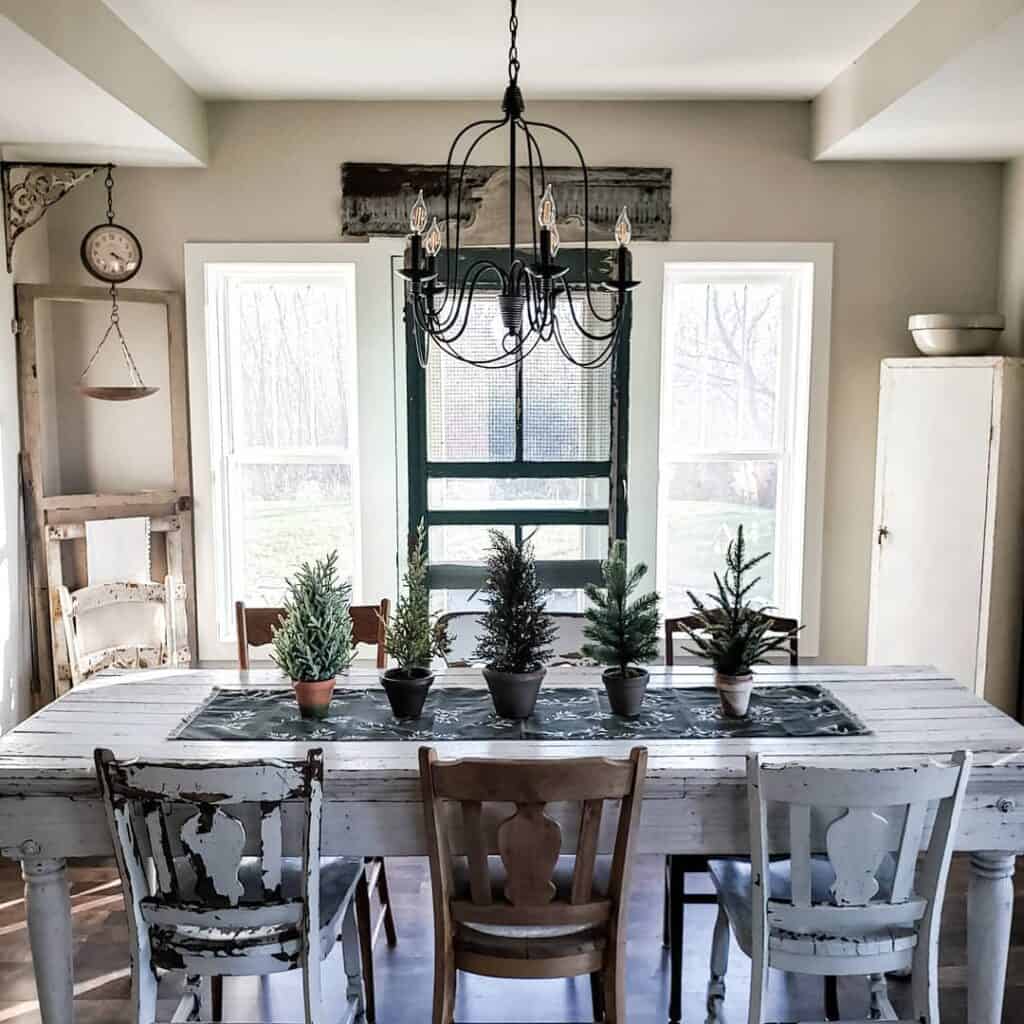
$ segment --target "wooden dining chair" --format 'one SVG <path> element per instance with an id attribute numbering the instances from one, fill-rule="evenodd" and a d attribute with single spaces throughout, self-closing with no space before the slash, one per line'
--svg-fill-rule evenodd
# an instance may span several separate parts
<path id="1" fill-rule="evenodd" d="M 772 615 L 765 615 L 771 622 L 766 635 L 786 635 L 789 639 L 787 646 L 790 666 L 797 666 L 799 662 L 799 624 L 796 619 Z M 684 632 L 683 626 L 699 631 L 702 622 L 696 615 L 670 618 L 665 619 L 665 665 L 670 666 L 674 665 L 674 636 Z"/>
<path id="2" fill-rule="evenodd" d="M 397 946 L 397 934 L 384 857 L 366 857 L 366 872 L 358 882 L 356 895 L 360 944 L 365 968 L 364 976 L 367 1020 L 372 1024 L 375 1019 L 375 981 L 373 967 L 373 951 L 382 926 L 389 948 Z M 283 608 L 249 607 L 242 601 L 235 601 L 239 667 L 244 670 L 250 667 L 249 648 L 263 646 L 271 642 L 274 628 L 278 625 L 283 614 Z M 376 668 L 386 668 L 387 656 L 385 645 L 386 624 L 389 616 L 390 601 L 384 597 L 379 605 L 350 606 L 354 642 L 376 645 Z M 376 891 L 380 911 L 375 921 L 372 916 L 370 895 Z"/>
<path id="3" fill-rule="evenodd" d="M 273 631 L 280 623 L 284 610 L 279 607 L 249 607 L 242 601 L 236 601 L 235 605 L 239 668 L 246 669 L 250 668 L 249 648 L 264 646 L 272 641 Z M 390 601 L 385 597 L 378 605 L 350 606 L 354 642 L 376 646 L 376 667 L 381 670 L 387 666 L 387 655 L 385 647 L 386 624 L 389 617 Z"/>
<path id="4" fill-rule="evenodd" d="M 886 994 L 885 973 L 911 969 L 914 1023 L 938 1024 L 938 945 L 940 918 L 951 857 L 972 760 L 970 752 L 958 752 L 948 765 L 930 764 L 918 767 L 844 769 L 792 764 L 765 765 L 758 754 L 747 758 L 747 793 L 752 857 L 711 860 L 709 867 L 719 898 L 719 915 L 715 926 L 708 993 L 708 1021 L 717 1020 L 724 997 L 730 930 L 752 961 L 748 1024 L 761 1024 L 769 968 L 821 976 L 870 976 L 872 1017 L 896 1019 Z M 780 851 L 769 841 L 769 818 L 786 837 L 783 860 L 769 858 Z M 923 862 L 918 860 L 932 806 L 936 811 Z M 833 1020 L 839 1017 L 837 1005 L 825 1014 Z"/>
<path id="5" fill-rule="evenodd" d="M 635 747 L 627 761 L 602 758 L 534 760 L 467 759 L 439 762 L 433 749 L 424 747 L 419 758 L 434 907 L 435 953 L 433 1024 L 452 1024 L 457 970 L 491 977 L 532 979 L 590 976 L 595 1019 L 615 1024 L 625 1019 L 625 917 L 629 880 L 647 763 L 647 750 Z M 613 855 L 598 856 L 602 818 L 608 802 L 619 801 Z M 564 827 L 575 840 L 575 856 L 561 856 Z M 561 825 L 549 805 L 560 804 Z M 459 806 L 458 825 L 448 812 Z"/>
<path id="6" fill-rule="evenodd" d="M 184 972 L 188 980 L 181 1019 L 222 1020 L 223 976 L 259 976 L 300 969 L 303 980 L 303 1017 L 306 1024 L 320 1024 L 325 1018 L 321 995 L 321 966 L 341 935 L 347 982 L 347 1021 L 357 1021 L 364 1011 L 354 906 L 356 887 L 366 868 L 359 858 L 323 858 L 320 851 L 323 790 L 323 751 L 311 750 L 303 761 L 259 761 L 207 764 L 117 760 L 110 750 L 97 749 L 95 762 L 121 879 L 131 941 L 132 1000 L 136 1024 L 153 1024 L 157 1016 L 157 970 Z M 284 827 L 284 803 L 303 810 L 298 845 Z"/>
<path id="7" fill-rule="evenodd" d="M 109 582 L 87 586 L 73 591 L 62 585 L 56 588 L 60 612 L 60 623 L 67 651 L 72 685 L 77 685 L 104 669 L 144 669 L 164 667 L 187 667 L 191 660 L 188 644 L 185 585 L 178 577 L 168 576 L 162 582 Z"/>
<path id="8" fill-rule="evenodd" d="M 669 1020 L 674 1023 L 680 1019 L 682 991 L 682 958 L 685 909 L 687 905 L 715 905 L 718 899 L 714 893 L 690 892 L 686 891 L 686 875 L 691 874 L 706 874 L 708 870 L 708 857 L 704 855 L 673 854 L 666 857 L 663 908 L 663 946 L 670 952 L 670 1005 Z M 769 614 L 771 624 L 768 634 L 789 635 L 788 651 L 789 663 L 793 667 L 799 664 L 798 622 L 794 619 Z M 674 666 L 674 637 L 683 631 L 684 626 L 697 630 L 702 622 L 697 616 L 666 618 L 664 628 L 665 666 Z M 833 980 L 827 983 L 831 991 L 835 984 Z"/>

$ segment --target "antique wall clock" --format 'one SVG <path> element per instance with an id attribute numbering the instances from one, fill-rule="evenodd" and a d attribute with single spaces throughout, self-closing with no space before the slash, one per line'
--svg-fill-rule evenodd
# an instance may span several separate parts
<path id="1" fill-rule="evenodd" d="M 80 251 L 82 262 L 91 275 L 108 284 L 120 284 L 132 279 L 140 270 L 143 257 L 142 247 L 138 238 L 131 230 L 115 222 L 112 196 L 113 188 L 112 166 L 108 166 L 105 184 L 107 191 L 107 210 L 106 221 L 98 224 L 90 229 L 83 238 Z"/>

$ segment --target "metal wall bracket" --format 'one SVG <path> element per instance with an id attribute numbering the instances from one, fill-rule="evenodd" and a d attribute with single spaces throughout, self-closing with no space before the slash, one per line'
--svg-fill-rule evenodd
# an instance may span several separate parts
<path id="1" fill-rule="evenodd" d="M 46 210 L 105 165 L 0 161 L 0 185 L 2 185 L 3 217 L 7 271 L 11 274 L 14 245 L 20 235 L 41 220 Z"/>

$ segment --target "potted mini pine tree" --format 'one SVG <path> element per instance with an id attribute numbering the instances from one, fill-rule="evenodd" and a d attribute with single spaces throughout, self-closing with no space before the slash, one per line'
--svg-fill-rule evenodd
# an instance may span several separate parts
<path id="1" fill-rule="evenodd" d="M 592 605 L 585 612 L 584 636 L 590 643 L 583 645 L 583 654 L 607 667 L 602 677 L 613 713 L 625 717 L 635 717 L 640 713 L 649 678 L 649 672 L 641 666 L 657 657 L 659 625 L 658 593 L 649 592 L 629 600 L 647 571 L 647 566 L 641 562 L 629 570 L 625 558 L 624 546 L 620 540 L 613 547 L 611 557 L 602 564 L 603 587 L 587 583 L 585 593 Z"/>
<path id="2" fill-rule="evenodd" d="M 747 574 L 770 555 L 769 551 L 748 560 L 742 526 L 738 526 L 736 538 L 729 543 L 726 555 L 726 568 L 723 575 L 714 574 L 716 592 L 708 595 L 711 603 L 705 604 L 691 592 L 687 592 L 695 610 L 695 625 L 679 624 L 693 646 L 683 646 L 687 652 L 710 660 L 715 672 L 714 682 L 725 714 L 731 717 L 745 717 L 748 712 L 753 685 L 752 666 L 767 661 L 764 655 L 787 646 L 793 633 L 768 633 L 773 623 L 767 608 L 754 608 L 747 599 L 761 577 L 747 581 Z"/>
<path id="3" fill-rule="evenodd" d="M 553 621 L 544 609 L 549 590 L 541 585 L 537 575 L 532 545 L 528 539 L 516 543 L 500 531 L 492 530 L 484 592 L 487 608 L 481 619 L 481 635 L 474 655 L 485 662 L 483 673 L 492 697 L 496 713 L 503 718 L 524 719 L 532 714 L 540 686 L 546 673 L 545 663 L 551 658 L 556 629 Z"/>
<path id="4" fill-rule="evenodd" d="M 394 615 L 386 624 L 385 649 L 397 664 L 383 673 L 382 682 L 395 717 L 400 719 L 419 718 L 429 689 L 435 679 L 430 665 L 434 657 L 445 658 L 450 651 L 451 642 L 444 624 L 438 615 L 430 613 L 427 580 L 428 565 L 424 551 L 425 530 L 422 522 L 411 538 L 408 565 L 403 581 L 404 594 L 400 595 Z"/>
<path id="5" fill-rule="evenodd" d="M 328 714 L 336 678 L 350 666 L 353 657 L 352 622 L 349 610 L 351 592 L 349 582 L 337 579 L 338 552 L 334 550 L 324 559 L 302 564 L 293 579 L 285 580 L 288 594 L 283 606 L 281 622 L 272 632 L 272 658 L 292 682 L 301 715 L 307 718 L 324 718 Z"/>

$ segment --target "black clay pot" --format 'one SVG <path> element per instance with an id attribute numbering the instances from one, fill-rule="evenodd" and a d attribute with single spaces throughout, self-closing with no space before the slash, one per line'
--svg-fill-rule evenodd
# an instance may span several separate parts
<path id="1" fill-rule="evenodd" d="M 546 674 L 546 668 L 530 673 L 510 673 L 484 668 L 482 671 L 490 692 L 496 713 L 500 717 L 510 719 L 524 719 L 529 717 L 533 712 L 540 686 Z"/>
<path id="2" fill-rule="evenodd" d="M 390 669 L 384 672 L 381 679 L 394 715 L 398 719 L 414 719 L 420 717 L 428 692 L 434 680 L 434 675 L 429 669 L 421 668 L 408 669 Z"/>
<path id="3" fill-rule="evenodd" d="M 620 716 L 630 718 L 638 716 L 641 710 L 649 679 L 649 673 L 642 669 L 631 669 L 625 677 L 621 675 L 619 669 L 606 669 L 601 675 L 613 713 Z"/>

